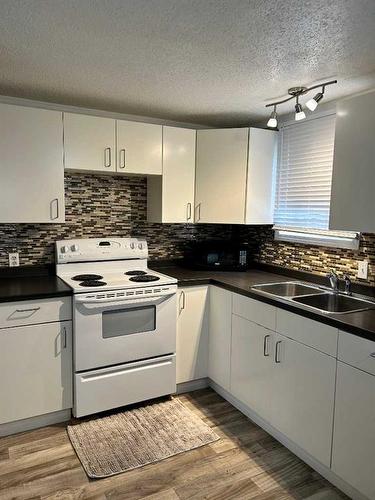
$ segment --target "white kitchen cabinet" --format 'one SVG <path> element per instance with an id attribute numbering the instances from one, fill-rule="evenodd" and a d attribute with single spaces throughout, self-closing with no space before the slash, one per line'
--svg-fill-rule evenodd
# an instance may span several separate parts
<path id="1" fill-rule="evenodd" d="M 233 314 L 232 319 L 231 392 L 235 397 L 268 422 L 272 422 L 274 418 L 275 407 L 274 402 L 274 355 L 275 333 L 253 322 Z"/>
<path id="2" fill-rule="evenodd" d="M 273 397 L 275 408 L 271 424 L 316 459 L 329 468 L 330 464 L 335 384 L 336 359 L 281 335 L 277 334 L 275 339 Z"/>
<path id="3" fill-rule="evenodd" d="M 71 321 L 57 322 L 0 329 L 0 391 L 1 397 L 0 424 L 54 412 L 72 407 L 72 327 Z"/>
<path id="4" fill-rule="evenodd" d="M 107 172 L 116 172 L 116 156 L 115 131 L 116 123 L 115 119 L 80 114 L 68 113 L 64 113 L 64 143 L 65 169 Z"/>
<path id="5" fill-rule="evenodd" d="M 374 163 L 375 153 L 375 144 L 373 126 L 373 118 L 375 114 L 375 90 L 371 92 L 342 100 L 337 103 L 335 139 L 330 216 L 330 229 L 369 232 L 375 232 L 375 199 L 374 195 L 375 175 Z"/>
<path id="6" fill-rule="evenodd" d="M 208 339 L 209 295 L 207 286 L 192 286 L 178 289 L 177 312 L 176 366 L 176 371 L 177 383 L 181 383 L 208 377 Z"/>
<path id="7" fill-rule="evenodd" d="M 333 443 L 332 456 L 332 470 L 339 476 L 369 499 L 375 499 L 374 451 L 375 447 L 375 376 L 338 361 Z"/>
<path id="8" fill-rule="evenodd" d="M 147 218 L 149 222 L 178 223 L 183 223 L 194 222 L 194 197 L 195 175 L 195 157 L 196 131 L 191 129 L 178 128 L 174 127 L 163 127 L 163 163 L 162 176 L 152 176 L 148 177 L 147 202 Z"/>
<path id="9" fill-rule="evenodd" d="M 240 128 L 234 129 L 220 129 L 198 130 L 197 135 L 195 210 L 195 221 L 202 223 L 269 224 L 273 223 L 272 214 L 272 196 L 273 178 L 277 132 L 258 129 Z"/>
<path id="10" fill-rule="evenodd" d="M 46 110 L 4 104 L 0 104 L 0 223 L 59 223 L 65 221 L 64 194 L 63 139 L 62 112 Z"/>
<path id="11" fill-rule="evenodd" d="M 162 126 L 160 125 L 121 120 L 117 120 L 117 139 L 118 171 L 127 174 L 158 175 L 162 175 Z"/>
<path id="12" fill-rule="evenodd" d="M 231 355 L 231 324 L 232 302 L 232 293 L 226 290 L 216 286 L 209 286 L 209 351 L 208 374 L 209 378 L 228 391 L 230 391 L 230 377 Z"/>

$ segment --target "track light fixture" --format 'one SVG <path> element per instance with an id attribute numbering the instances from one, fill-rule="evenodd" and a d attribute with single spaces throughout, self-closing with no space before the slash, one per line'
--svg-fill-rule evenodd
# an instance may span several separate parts
<path id="1" fill-rule="evenodd" d="M 267 123 L 267 126 L 271 128 L 276 128 L 277 126 L 277 117 L 276 106 L 275 104 L 274 109 L 271 113 L 270 117 Z"/>
<path id="2" fill-rule="evenodd" d="M 307 117 L 306 116 L 299 101 L 299 97 L 317 88 L 321 87 L 321 91 L 317 93 L 314 97 L 307 101 L 306 106 L 310 111 L 314 111 L 320 102 L 324 98 L 325 87 L 329 85 L 336 84 L 338 80 L 334 80 L 326 82 L 307 88 L 302 86 L 298 87 L 293 87 L 288 90 L 289 97 L 280 101 L 274 102 L 266 105 L 266 107 L 272 107 L 274 108 L 266 125 L 271 128 L 277 128 L 277 119 L 276 106 L 282 104 L 291 100 L 292 99 L 296 99 L 295 110 L 295 120 L 299 121 Z"/>

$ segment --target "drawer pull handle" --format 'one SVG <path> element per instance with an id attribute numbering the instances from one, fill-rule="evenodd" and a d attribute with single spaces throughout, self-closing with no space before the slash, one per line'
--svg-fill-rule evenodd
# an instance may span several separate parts
<path id="1" fill-rule="evenodd" d="M 283 341 L 277 341 L 275 347 L 275 363 L 281 363 L 280 357 L 279 354 L 279 348 L 282 342 Z"/>
<path id="2" fill-rule="evenodd" d="M 375 352 L 374 352 L 370 354 L 370 357 L 375 358 Z"/>
<path id="3" fill-rule="evenodd" d="M 263 350 L 263 354 L 266 358 L 267 357 L 270 355 L 269 352 L 269 341 L 270 335 L 265 335 L 264 339 Z"/>
<path id="4" fill-rule="evenodd" d="M 41 309 L 39 308 L 41 307 L 34 307 L 36 308 L 22 309 L 16 309 L 17 314 L 18 313 L 35 312 Z"/>

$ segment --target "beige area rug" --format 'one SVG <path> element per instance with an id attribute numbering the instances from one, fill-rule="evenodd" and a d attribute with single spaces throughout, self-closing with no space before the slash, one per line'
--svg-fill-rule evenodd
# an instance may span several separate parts
<path id="1" fill-rule="evenodd" d="M 180 453 L 194 449 L 218 440 L 219 436 L 215 433 L 197 416 L 176 399 L 171 399 L 111 415 L 68 426 L 68 434 L 72 444 L 88 476 L 92 478 L 103 478 L 159 461 Z"/>

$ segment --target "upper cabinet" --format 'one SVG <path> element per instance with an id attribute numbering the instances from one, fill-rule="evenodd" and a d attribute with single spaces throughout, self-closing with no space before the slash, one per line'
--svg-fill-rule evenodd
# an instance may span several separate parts
<path id="1" fill-rule="evenodd" d="M 163 127 L 163 173 L 162 177 L 153 176 L 148 178 L 147 204 L 148 218 L 149 222 L 182 223 L 194 222 L 194 195 L 196 131 L 191 129 L 178 128 L 174 127 Z"/>
<path id="2" fill-rule="evenodd" d="M 0 223 L 49 223 L 64 222 L 64 181 L 63 158 L 63 132 L 62 113 L 57 111 L 44 110 L 5 104 L 0 105 Z"/>
<path id="3" fill-rule="evenodd" d="M 335 141 L 332 186 L 330 221 L 330 229 L 371 232 L 375 232 L 375 199 L 374 195 L 375 175 L 374 161 L 375 155 L 375 144 L 373 126 L 373 118 L 375 114 L 375 90 L 371 92 L 342 100 L 337 105 Z"/>
<path id="4" fill-rule="evenodd" d="M 162 175 L 162 126 L 153 124 L 126 121 L 122 120 L 117 120 L 117 139 L 118 171 L 129 174 L 154 175 Z"/>
<path id="5" fill-rule="evenodd" d="M 115 127 L 116 122 L 113 119 L 80 114 L 64 113 L 64 140 L 65 168 L 75 170 L 102 171 L 107 171 L 112 172 L 116 171 Z"/>
<path id="6" fill-rule="evenodd" d="M 107 172 L 117 172 L 127 174 L 154 175 L 162 175 L 162 126 L 151 124 L 116 120 L 109 118 L 70 113 L 64 113 L 64 136 L 65 168 L 72 170 L 81 170 Z"/>
<path id="7" fill-rule="evenodd" d="M 277 132 L 267 130 L 248 128 L 238 128 L 234 129 L 213 129 L 197 131 L 196 181 L 195 200 L 195 221 L 202 223 L 259 224 L 272 224 L 272 199 L 273 177 Z"/>

